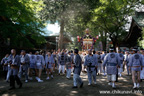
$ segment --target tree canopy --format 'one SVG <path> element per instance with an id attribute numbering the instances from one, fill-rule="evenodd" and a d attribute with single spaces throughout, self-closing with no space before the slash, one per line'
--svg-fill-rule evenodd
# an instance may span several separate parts
<path id="1" fill-rule="evenodd" d="M 41 34 L 44 31 L 40 30 L 44 27 L 45 23 L 45 22 L 49 21 L 52 23 L 58 22 L 60 26 L 59 44 L 59 48 L 63 49 L 63 35 L 76 38 L 77 34 L 81 36 L 85 34 L 84 33 L 83 31 L 88 27 L 91 31 L 91 35 L 95 37 L 96 35 L 100 35 L 101 36 L 99 40 L 97 41 L 102 41 L 105 50 L 106 46 L 106 43 L 107 39 L 111 41 L 112 41 L 114 47 L 119 46 L 127 33 L 128 28 L 127 25 L 131 23 L 130 21 L 130 17 L 135 13 L 136 9 L 139 9 L 142 5 L 143 7 L 144 1 L 142 0 L 1 0 L 0 7 L 1 5 L 0 12 L 0 37 L 1 45 L 3 45 L 8 37 L 9 38 L 13 47 L 20 46 L 21 42 L 24 42 L 22 46 L 29 47 L 35 47 L 40 45 L 45 42 L 45 40 Z M 78 45 L 75 38 L 75 46 L 79 46 Z"/>
<path id="2" fill-rule="evenodd" d="M 1 5 L 0 12 L 0 19 L 1 17 L 0 25 L 0 29 L 1 43 L 5 43 L 3 42 L 7 40 L 7 38 L 10 38 L 10 42 L 12 47 L 20 47 L 21 44 L 22 44 L 21 48 L 22 47 L 28 48 L 37 47 L 35 45 L 41 44 L 45 42 L 45 40 L 41 34 L 44 31 L 41 31 L 41 28 L 45 27 L 44 26 L 41 20 L 37 14 L 41 9 L 41 6 L 43 6 L 43 4 L 41 0 L 37 1 L 31 0 L 1 0 L 0 7 Z M 4 45 L 6 44 L 2 44 L 0 45 Z M 33 42 L 31 42 L 32 40 Z"/>

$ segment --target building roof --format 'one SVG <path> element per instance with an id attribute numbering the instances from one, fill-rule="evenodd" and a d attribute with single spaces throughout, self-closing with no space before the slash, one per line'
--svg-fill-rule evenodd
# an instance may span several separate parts
<path id="1" fill-rule="evenodd" d="M 60 37 L 58 36 L 45 36 L 45 39 L 50 42 L 53 42 L 53 44 L 56 43 L 56 37 Z M 65 36 L 64 35 L 63 42 L 64 43 L 72 43 L 71 39 L 69 37 Z"/>
<path id="2" fill-rule="evenodd" d="M 133 18 L 136 23 L 139 27 L 144 27 L 144 12 L 136 12 L 134 17 L 133 15 Z"/>
<path id="3" fill-rule="evenodd" d="M 133 15 L 132 17 L 132 21 L 131 26 L 129 32 L 125 38 L 122 44 L 121 45 L 129 47 L 137 46 L 138 42 L 138 39 L 142 37 L 142 31 L 141 33 L 143 26 L 144 28 L 144 12 L 136 12 L 134 17 Z"/>

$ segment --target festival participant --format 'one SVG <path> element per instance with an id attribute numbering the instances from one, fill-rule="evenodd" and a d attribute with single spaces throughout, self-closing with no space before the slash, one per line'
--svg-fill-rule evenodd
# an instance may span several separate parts
<path id="1" fill-rule="evenodd" d="M 101 60 L 103 64 L 104 59 L 106 55 L 106 51 L 103 52 L 103 54 L 101 55 Z M 107 69 L 103 70 L 103 66 L 102 66 L 102 70 L 103 70 L 104 76 L 106 76 L 106 71 L 105 71 Z M 102 64 L 101 64 L 102 65 Z"/>
<path id="2" fill-rule="evenodd" d="M 92 78 L 93 76 L 94 84 L 96 84 L 96 70 L 98 66 L 98 60 L 95 54 L 94 56 L 92 53 L 92 50 L 89 49 L 88 52 L 88 54 L 85 58 L 84 65 L 86 69 L 87 67 L 88 81 L 89 82 L 88 85 L 91 85 L 92 83 Z"/>
<path id="3" fill-rule="evenodd" d="M 45 65 L 47 72 L 47 76 L 46 80 L 47 80 L 51 79 L 49 78 L 49 74 L 51 74 L 51 78 L 53 79 L 53 73 L 52 68 L 54 64 L 54 60 L 53 55 L 52 56 L 50 52 L 47 52 L 47 55 L 45 57 Z"/>
<path id="4" fill-rule="evenodd" d="M 132 55 L 133 55 L 133 51 L 131 49 L 128 56 L 128 64 L 129 68 L 128 71 L 129 69 L 129 74 L 132 74 L 130 66 L 129 67 L 130 64 L 129 63 L 131 62 L 129 62 Z"/>
<path id="5" fill-rule="evenodd" d="M 121 65 L 120 63 L 120 68 L 118 68 L 118 74 L 121 78 L 122 74 L 121 74 L 123 71 L 123 66 L 124 56 L 121 52 L 121 49 L 120 51 L 119 49 L 118 54 L 120 61 Z"/>
<path id="6" fill-rule="evenodd" d="M 124 60 L 125 65 L 124 63 L 125 67 L 126 66 L 127 71 L 127 75 L 129 75 L 130 74 L 129 69 L 128 63 L 129 61 L 128 55 L 129 57 L 129 52 L 127 51 L 125 51 Z"/>
<path id="7" fill-rule="evenodd" d="M 142 55 L 141 53 L 142 57 L 142 69 L 140 73 L 140 76 L 141 82 L 144 78 L 144 50 L 141 50 Z"/>
<path id="8" fill-rule="evenodd" d="M 71 52 L 72 64 L 74 64 L 74 54 L 72 49 Z M 73 68 L 72 66 L 71 73 L 73 73 L 74 67 Z"/>
<path id="9" fill-rule="evenodd" d="M 56 57 L 56 53 L 54 49 L 54 52 L 52 54 L 54 61 L 53 66 L 52 64 L 53 69 L 52 67 L 52 72 L 55 72 L 56 62 L 57 58 Z"/>
<path id="10" fill-rule="evenodd" d="M 64 50 L 63 49 L 60 55 L 58 60 L 59 64 L 59 76 L 61 71 L 62 71 L 63 76 L 65 73 L 65 67 L 66 59 L 66 55 Z"/>
<path id="11" fill-rule="evenodd" d="M 28 79 L 31 79 L 29 78 L 30 70 L 30 63 L 28 66 Z M 27 53 L 28 57 L 29 57 L 29 59 L 32 54 L 32 52 L 28 52 L 30 53 Z"/>
<path id="12" fill-rule="evenodd" d="M 59 58 L 57 50 L 56 52 L 55 63 L 57 69 L 59 69 L 58 58 Z"/>
<path id="13" fill-rule="evenodd" d="M 78 83 L 80 86 L 81 89 L 83 87 L 83 83 L 81 77 L 80 79 L 80 74 L 82 69 L 82 65 L 81 64 L 82 60 L 79 54 L 77 53 L 79 52 L 78 49 L 75 49 L 74 52 L 74 70 L 73 74 L 74 72 L 73 76 L 73 80 L 74 84 L 73 88 L 78 88 Z"/>
<path id="14" fill-rule="evenodd" d="M 9 67 L 8 58 L 9 54 L 4 55 L 6 56 L 1 60 L 1 65 L 3 66 L 4 76 L 6 80 L 7 83 L 9 79 L 9 75 L 7 78 L 8 70 L 9 72 Z"/>
<path id="15" fill-rule="evenodd" d="M 114 54 L 114 49 L 112 48 L 110 48 L 110 53 L 108 53 L 104 59 L 103 66 L 104 69 L 107 64 L 107 78 L 109 82 L 108 84 L 113 86 L 112 87 L 112 88 L 116 88 L 115 83 L 116 79 L 117 69 L 120 65 L 120 60 L 117 54 L 115 52 Z"/>
<path id="16" fill-rule="evenodd" d="M 134 84 L 133 88 L 135 89 L 140 87 L 140 83 L 139 85 L 140 81 L 140 72 L 142 68 L 142 56 L 136 52 L 138 52 L 138 50 L 136 49 L 137 48 L 133 49 L 133 53 L 134 53 L 130 58 L 129 65 L 130 63 L 129 67 L 130 65 L 129 70 L 131 69 L 132 73 L 132 79 Z M 136 74 L 137 76 L 137 84 L 136 81 Z"/>
<path id="17" fill-rule="evenodd" d="M 21 53 L 20 58 L 20 62 L 19 75 L 20 80 L 24 71 L 25 77 L 25 81 L 27 84 L 28 80 L 28 71 L 29 61 L 29 57 L 26 53 L 25 50 L 22 50 Z"/>
<path id="18" fill-rule="evenodd" d="M 84 64 L 85 58 L 86 57 L 85 52 L 81 52 L 83 53 L 80 55 L 82 59 L 82 72 L 85 72 Z"/>
<path id="19" fill-rule="evenodd" d="M 74 59 L 74 54 L 72 50 L 71 51 L 71 58 Z"/>
<path id="20" fill-rule="evenodd" d="M 44 59 L 42 55 L 39 55 L 39 52 L 37 50 L 36 55 L 36 72 L 37 76 L 36 79 L 38 82 L 42 82 L 44 81 L 40 79 L 41 77 L 42 70 L 44 67 L 45 63 Z"/>
<path id="21" fill-rule="evenodd" d="M 30 67 L 29 74 L 29 80 L 33 80 L 32 75 L 33 71 L 35 71 L 36 67 L 36 56 L 33 54 L 32 53 L 29 57 L 30 61 L 29 59 L 30 63 L 29 69 Z"/>
<path id="22" fill-rule="evenodd" d="M 66 78 L 69 79 L 70 79 L 71 75 L 72 62 L 71 53 L 70 51 L 69 51 L 66 57 L 66 65 L 67 73 Z"/>
<path id="23" fill-rule="evenodd" d="M 16 51 L 17 50 L 13 49 L 11 50 L 11 54 L 8 58 L 8 62 L 10 63 L 11 69 L 10 82 L 10 84 L 11 88 L 9 90 L 15 89 L 15 80 L 19 86 L 20 89 L 22 86 L 22 84 L 18 76 L 18 71 L 20 64 L 20 58 L 17 54 L 16 56 Z"/>
<path id="24" fill-rule="evenodd" d="M 97 57 L 98 55 L 97 59 L 98 57 L 98 74 L 102 73 L 102 66 L 101 68 L 102 64 L 101 59 L 101 55 L 99 51 Z"/>

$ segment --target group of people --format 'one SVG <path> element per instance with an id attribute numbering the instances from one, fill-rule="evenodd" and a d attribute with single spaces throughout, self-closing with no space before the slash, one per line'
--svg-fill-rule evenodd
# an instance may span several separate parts
<path id="1" fill-rule="evenodd" d="M 98 84 L 96 82 L 96 76 L 101 74 L 106 75 L 109 83 L 107 84 L 112 86 L 112 88 L 116 88 L 115 83 L 117 80 L 118 82 L 118 76 L 122 77 L 122 72 L 126 69 L 128 75 L 132 74 L 132 78 L 134 85 L 133 89 L 134 88 L 139 88 L 140 86 L 140 79 L 144 79 L 143 75 L 144 71 L 144 50 L 138 51 L 138 49 L 134 49 L 130 51 L 124 51 L 126 52 L 119 50 L 117 54 L 112 47 L 109 51 L 110 52 L 102 51 L 104 52 L 96 51 L 89 49 L 88 51 L 84 52 L 79 52 L 79 50 L 78 49 L 74 49 L 74 53 L 73 51 L 64 50 L 60 51 L 60 50 L 56 51 L 52 51 L 52 52 L 48 51 L 45 53 L 40 54 L 39 50 L 34 53 L 30 52 L 28 53 L 24 50 L 21 51 L 20 55 L 16 54 L 16 50 L 14 49 L 11 50 L 11 54 L 6 54 L 6 56 L 2 59 L 1 63 L 3 67 L 4 74 L 7 82 L 10 80 L 10 86 L 11 86 L 10 90 L 15 88 L 15 80 L 21 89 L 22 85 L 21 79 L 24 74 L 25 76 L 25 80 L 26 84 L 29 80 L 33 80 L 33 73 L 34 73 L 36 77 L 34 78 L 39 82 L 44 82 L 42 81 L 41 76 L 43 69 L 46 70 L 46 74 L 47 74 L 46 80 L 52 79 L 54 78 L 53 73 L 57 67 L 58 71 L 59 76 L 60 75 L 62 71 L 62 75 L 65 75 L 66 72 L 66 78 L 69 79 L 71 78 L 71 74 L 73 73 L 73 88 L 78 88 L 79 84 L 81 89 L 83 86 L 83 82 L 80 76 L 81 72 L 87 73 L 88 77 L 88 85 L 92 85 L 92 78 L 94 84 Z"/>
<path id="2" fill-rule="evenodd" d="M 80 75 L 81 70 L 77 70 L 82 67 L 76 68 L 73 71 L 71 70 L 73 67 L 74 66 L 80 66 L 81 62 L 80 57 L 74 59 L 74 55 L 73 51 L 68 51 L 64 50 L 55 52 L 55 51 L 52 52 L 48 51 L 44 54 L 45 53 L 39 53 L 41 52 L 37 51 L 34 53 L 30 52 L 28 53 L 27 54 L 25 50 L 21 50 L 21 51 L 20 55 L 17 54 L 15 49 L 13 49 L 12 48 L 10 56 L 9 54 L 6 54 L 4 58 L 1 60 L 1 64 L 3 67 L 4 75 L 6 79 L 6 82 L 9 82 L 10 80 L 10 86 L 11 86 L 10 90 L 13 89 L 15 89 L 15 80 L 21 89 L 22 85 L 21 79 L 23 75 L 25 76 L 25 80 L 26 84 L 29 80 L 33 80 L 33 73 L 34 73 L 36 77 L 34 78 L 39 82 L 43 82 L 43 80 L 41 80 L 41 75 L 43 70 L 45 70 L 47 75 L 46 80 L 53 79 L 53 72 L 55 72 L 55 68 L 59 69 L 58 70 L 58 74 L 60 75 L 62 71 L 62 75 L 65 75 L 65 71 L 67 73 L 66 76 L 66 78 L 70 79 L 72 71 L 74 76 L 77 78 L 79 77 L 78 76 L 74 74 L 74 73 L 78 73 Z M 76 63 L 78 65 L 74 65 L 75 60 L 79 59 L 78 60 L 80 61 Z M 78 51 L 74 53 L 76 54 L 77 53 Z M 77 80 L 75 78 L 75 81 Z"/>

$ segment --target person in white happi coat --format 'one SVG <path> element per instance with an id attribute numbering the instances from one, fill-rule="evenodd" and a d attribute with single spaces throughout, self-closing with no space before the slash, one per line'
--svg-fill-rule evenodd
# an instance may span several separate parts
<path id="1" fill-rule="evenodd" d="M 128 63 L 129 61 L 129 53 L 130 52 L 126 51 L 124 57 L 124 63 L 126 64 L 124 64 L 126 68 L 123 68 L 127 70 L 127 75 L 129 75 L 130 74 L 129 69 Z"/>
<path id="2" fill-rule="evenodd" d="M 140 76 L 141 82 L 144 78 L 144 50 L 142 50 L 142 55 L 141 53 L 142 57 L 142 69 L 140 73 Z"/>
<path id="3" fill-rule="evenodd" d="M 36 80 L 38 80 L 38 82 L 42 82 L 44 81 L 39 78 L 41 78 L 42 68 L 43 70 L 45 63 L 44 58 L 41 54 L 40 56 L 38 50 L 36 53 L 36 76 L 37 74 Z"/>
<path id="4" fill-rule="evenodd" d="M 85 52 L 81 52 L 83 53 L 80 55 L 82 59 L 82 72 L 86 71 L 86 68 L 85 70 L 84 66 L 85 56 L 86 58 Z"/>
<path id="5" fill-rule="evenodd" d="M 72 64 L 74 64 L 74 54 L 72 49 L 71 52 Z M 73 73 L 74 67 L 73 68 L 72 66 L 71 73 Z"/>
<path id="6" fill-rule="evenodd" d="M 81 89 L 83 86 L 83 82 L 80 76 L 80 75 L 82 68 L 82 64 L 81 66 L 82 60 L 79 54 L 78 55 L 79 51 L 80 50 L 76 49 L 74 51 L 74 64 L 73 77 L 73 85 L 75 85 L 71 88 L 78 88 L 78 84 L 79 84 Z"/>
<path id="7" fill-rule="evenodd" d="M 121 50 L 119 50 L 117 54 L 118 54 L 120 61 L 121 65 L 120 63 L 120 68 L 118 68 L 118 73 L 121 78 L 122 74 L 121 74 L 123 71 L 123 66 L 124 56 L 121 52 Z"/>
<path id="8" fill-rule="evenodd" d="M 91 85 L 92 83 L 92 77 L 94 81 L 94 84 L 96 84 L 96 70 L 98 66 L 98 59 L 96 55 L 94 54 L 92 54 L 92 50 L 89 49 L 88 52 L 88 54 L 85 58 L 84 65 L 86 69 L 87 67 L 88 81 L 89 82 L 88 85 Z"/>
<path id="9" fill-rule="evenodd" d="M 17 50 L 13 49 L 12 48 L 10 56 L 9 55 L 8 59 L 9 64 L 10 62 L 11 70 L 10 74 L 11 72 L 10 77 L 10 84 L 11 88 L 9 90 L 15 89 L 15 80 L 17 82 L 17 86 L 18 84 L 20 89 L 22 86 L 22 82 L 21 82 L 19 77 L 18 76 L 18 72 L 20 64 L 20 59 L 19 55 L 16 55 L 16 51 Z"/>
<path id="10" fill-rule="evenodd" d="M 25 77 L 25 81 L 27 84 L 28 80 L 28 71 L 29 61 L 29 57 L 26 53 L 24 49 L 23 51 L 22 49 L 20 57 L 20 62 L 19 75 L 20 80 L 24 72 Z"/>
<path id="11" fill-rule="evenodd" d="M 130 62 L 130 59 L 133 54 L 132 50 L 130 50 L 128 57 L 128 64 L 127 64 L 129 68 L 128 71 L 129 69 L 129 74 L 132 74 L 130 66 L 129 62 L 130 64 L 129 60 Z"/>
<path id="12" fill-rule="evenodd" d="M 106 55 L 106 51 L 105 50 L 101 56 L 101 60 L 103 64 L 103 62 Z M 104 70 L 107 70 L 103 68 L 103 65 L 102 68 L 104 74 L 102 75 L 106 76 L 106 71 Z M 101 64 L 101 65 L 102 65 L 102 64 Z"/>
<path id="13" fill-rule="evenodd" d="M 47 80 L 51 79 L 49 78 L 49 74 L 51 74 L 51 78 L 53 79 L 53 73 L 52 69 L 54 64 L 54 59 L 53 55 L 49 52 L 48 51 L 45 57 L 45 67 L 47 71 L 47 76 L 46 80 Z"/>
<path id="14" fill-rule="evenodd" d="M 115 84 L 117 72 L 118 70 L 119 65 L 120 67 L 120 60 L 118 55 L 116 54 L 118 53 L 114 53 L 114 49 L 112 48 L 110 48 L 110 53 L 108 53 L 104 59 L 103 66 L 104 69 L 106 65 L 107 69 L 107 78 L 109 82 L 108 85 L 112 85 L 112 88 L 116 88 Z"/>
<path id="15" fill-rule="evenodd" d="M 130 63 L 129 67 L 130 65 L 129 69 L 131 69 L 132 73 L 132 79 L 134 84 L 133 88 L 135 89 L 140 87 L 140 72 L 142 68 L 143 63 L 142 65 L 143 61 L 142 63 L 142 57 L 138 52 L 137 54 L 138 50 L 136 49 L 137 48 L 133 49 L 133 53 L 134 53 L 130 58 L 129 65 Z M 137 78 L 137 83 L 136 80 L 136 76 Z"/>
<path id="16" fill-rule="evenodd" d="M 34 54 L 30 54 L 29 59 L 30 57 L 30 61 L 29 72 L 29 80 L 33 80 L 32 75 L 33 71 L 35 71 L 36 67 L 36 56 Z"/>
<path id="17" fill-rule="evenodd" d="M 6 80 L 6 82 L 10 82 L 7 80 L 9 80 L 10 74 L 10 64 L 8 62 L 8 58 L 9 54 L 4 55 L 6 56 L 1 60 L 1 65 L 3 66 L 4 76 Z"/>
<path id="18" fill-rule="evenodd" d="M 51 66 L 53 66 L 52 71 L 55 72 L 55 69 L 57 65 L 56 62 L 57 64 L 56 59 L 57 61 L 57 55 L 55 51 L 52 53 L 52 55 L 54 60 L 54 64 Z"/>
<path id="19" fill-rule="evenodd" d="M 99 51 L 97 56 L 98 60 L 98 71 L 97 69 L 98 73 L 97 71 L 98 74 L 102 73 L 102 66 L 101 55 Z"/>
<path id="20" fill-rule="evenodd" d="M 66 78 L 69 79 L 70 79 L 71 75 L 72 63 L 72 61 L 71 52 L 69 51 L 66 57 L 66 65 L 67 73 Z"/>
<path id="21" fill-rule="evenodd" d="M 65 69 L 66 59 L 66 55 L 64 51 L 65 50 L 63 50 L 58 59 L 59 67 L 59 76 L 61 71 L 62 71 L 63 76 L 65 73 Z"/>

